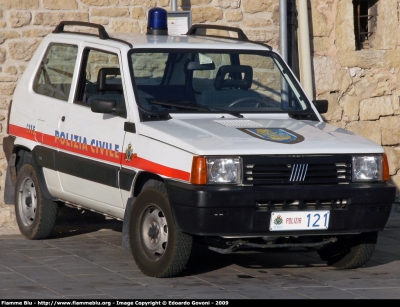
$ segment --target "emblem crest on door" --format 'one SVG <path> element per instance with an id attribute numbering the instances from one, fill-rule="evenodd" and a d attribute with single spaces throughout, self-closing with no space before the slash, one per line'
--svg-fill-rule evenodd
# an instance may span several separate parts
<path id="1" fill-rule="evenodd" d="M 133 151 L 131 143 L 130 142 L 125 152 L 125 160 L 128 162 L 132 160 Z"/>

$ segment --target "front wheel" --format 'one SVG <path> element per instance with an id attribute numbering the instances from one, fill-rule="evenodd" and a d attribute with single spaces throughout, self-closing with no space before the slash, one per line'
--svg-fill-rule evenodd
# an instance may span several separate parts
<path id="1" fill-rule="evenodd" d="M 24 164 L 19 171 L 16 184 L 15 199 L 15 206 L 16 218 L 18 226 L 22 235 L 29 239 L 43 239 L 48 237 L 52 232 L 55 225 L 58 205 L 51 200 L 44 198 L 40 189 L 35 169 L 31 164 Z"/>
<path id="2" fill-rule="evenodd" d="M 339 269 L 355 269 L 363 266 L 368 262 L 374 252 L 377 241 L 378 233 L 376 232 L 369 233 L 363 233 L 353 236 L 344 236 L 339 238 L 337 242 L 331 244 L 319 250 L 318 253 L 321 259 L 327 261 L 327 264 Z"/>
<path id="3" fill-rule="evenodd" d="M 132 208 L 129 227 L 131 252 L 138 267 L 144 274 L 153 277 L 172 277 L 178 275 L 185 267 L 189 258 L 192 247 L 192 236 L 181 232 L 175 227 L 172 214 L 166 192 L 165 186 L 161 182 L 156 185 L 144 189 L 137 198 Z"/>

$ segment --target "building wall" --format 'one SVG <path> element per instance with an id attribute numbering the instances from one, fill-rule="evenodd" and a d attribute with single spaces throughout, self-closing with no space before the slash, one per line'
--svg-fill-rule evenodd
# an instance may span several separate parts
<path id="1" fill-rule="evenodd" d="M 310 11 L 312 26 L 313 61 L 315 76 L 315 91 L 317 99 L 329 99 L 329 111 L 324 117 L 328 122 L 362 135 L 383 146 L 388 156 L 391 177 L 393 182 L 400 188 L 400 74 L 399 17 L 399 0 L 378 0 L 378 12 L 376 29 L 371 38 L 371 49 L 355 50 L 355 44 L 353 10 L 352 0 L 311 0 Z"/>
<path id="2" fill-rule="evenodd" d="M 378 17 L 371 50 L 355 51 L 353 12 L 352 0 L 309 0 L 309 16 L 312 24 L 311 35 L 311 44 L 313 51 L 313 68 L 315 72 L 315 98 L 329 100 L 329 112 L 324 116 L 328 122 L 363 135 L 384 146 L 389 158 L 392 180 L 400 188 L 400 69 L 399 0 L 379 0 L 378 5 Z M 108 32 L 146 33 L 147 11 L 153 7 L 161 7 L 170 10 L 170 0 L 0 0 L 0 143 L 5 133 L 7 111 L 17 82 L 41 40 L 46 34 L 50 33 L 61 20 L 84 21 L 103 24 Z M 178 8 L 192 11 L 192 23 L 205 23 L 227 25 L 240 27 L 250 39 L 265 42 L 279 50 L 279 0 L 178 0 Z M 12 207 L 1 205 L 3 196 L 1 191 L 0 196 L 1 215 L 0 213 L 0 226 L 13 220 Z M 4 154 L 0 151 L 0 189 L 4 187 L 6 164 Z"/>

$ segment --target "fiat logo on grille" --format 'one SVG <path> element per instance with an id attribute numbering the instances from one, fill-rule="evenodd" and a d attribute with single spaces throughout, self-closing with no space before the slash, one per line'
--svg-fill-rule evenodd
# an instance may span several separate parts
<path id="1" fill-rule="evenodd" d="M 308 164 L 293 164 L 292 166 L 292 170 L 291 175 L 289 181 L 293 182 L 297 182 L 304 181 L 307 172 L 308 166 Z"/>

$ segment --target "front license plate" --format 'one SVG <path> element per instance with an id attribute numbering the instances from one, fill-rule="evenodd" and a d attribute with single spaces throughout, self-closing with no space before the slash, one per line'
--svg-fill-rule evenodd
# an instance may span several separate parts
<path id="1" fill-rule="evenodd" d="M 270 231 L 300 230 L 324 230 L 328 229 L 329 221 L 330 211 L 294 211 L 290 212 L 286 211 L 279 212 L 271 212 Z"/>

